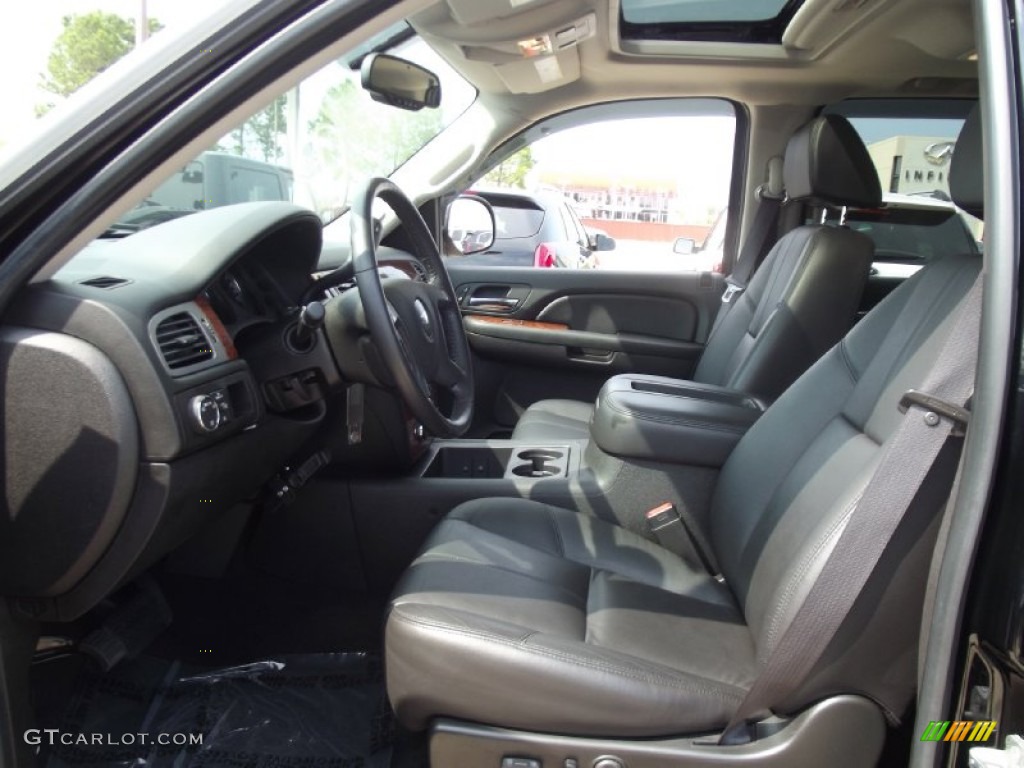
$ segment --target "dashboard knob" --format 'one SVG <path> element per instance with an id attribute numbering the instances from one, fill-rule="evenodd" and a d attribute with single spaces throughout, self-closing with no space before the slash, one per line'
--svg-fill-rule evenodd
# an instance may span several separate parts
<path id="1" fill-rule="evenodd" d="M 220 407 L 214 398 L 210 395 L 197 395 L 191 398 L 189 405 L 189 412 L 194 429 L 202 433 L 213 433 L 221 424 L 222 416 Z"/>

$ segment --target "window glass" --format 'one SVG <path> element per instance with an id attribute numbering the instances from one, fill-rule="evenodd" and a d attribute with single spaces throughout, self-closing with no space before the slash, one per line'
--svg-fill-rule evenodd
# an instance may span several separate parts
<path id="1" fill-rule="evenodd" d="M 702 99 L 697 106 L 678 99 L 671 103 L 632 102 L 613 105 L 596 112 L 570 113 L 532 127 L 527 134 L 539 137 L 499 163 L 471 188 L 494 206 L 499 228 L 494 246 L 483 253 L 450 256 L 476 265 L 508 265 L 665 272 L 711 270 L 722 261 L 720 241 L 716 252 L 701 248 L 729 201 L 732 176 L 736 118 L 729 103 Z M 590 235 L 604 234 L 614 242 L 614 249 L 591 252 Z M 698 248 L 684 255 L 672 250 L 677 238 L 691 238 Z M 514 224 L 515 242 L 506 241 Z M 558 254 L 553 259 L 542 258 L 544 253 Z"/>
<path id="2" fill-rule="evenodd" d="M 628 23 L 645 24 L 732 21 L 762 21 L 775 18 L 782 12 L 789 0 L 621 0 L 621 9 L 623 17 Z"/>
<path id="3" fill-rule="evenodd" d="M 579 243 L 583 244 L 580 231 L 576 226 L 571 216 L 568 204 L 563 204 L 560 209 L 567 240 L 574 240 Z"/>
<path id="4" fill-rule="evenodd" d="M 915 199 L 938 200 L 948 205 L 938 206 L 940 215 L 953 209 L 949 183 L 949 170 L 957 139 L 972 102 L 961 100 L 852 100 L 835 105 L 825 111 L 846 115 L 867 147 L 883 190 L 883 197 L 890 208 L 913 208 Z M 913 226 L 920 236 L 918 255 L 927 258 L 929 250 L 945 250 L 937 239 L 929 246 L 929 237 L 939 238 L 934 221 L 927 227 L 920 220 L 923 215 L 920 211 L 916 214 L 919 221 L 894 227 L 887 239 L 906 238 L 906 226 Z M 982 240 L 983 222 L 960 210 L 960 218 L 974 240 Z M 963 227 L 959 227 L 949 245 L 961 245 Z M 954 232 L 957 222 L 953 221 L 942 229 L 947 235 Z"/>
<path id="5" fill-rule="evenodd" d="M 259 170 L 235 166 L 229 173 L 228 178 L 229 195 L 228 204 L 250 202 L 280 200 L 286 199 L 286 189 L 279 176 L 264 170 Z"/>
<path id="6" fill-rule="evenodd" d="M 849 119 L 867 147 L 884 191 L 889 193 L 925 195 L 949 200 L 949 165 L 958 134 L 963 124 L 961 119 L 870 117 L 858 118 Z"/>
<path id="7" fill-rule="evenodd" d="M 587 246 L 588 242 L 587 234 L 573 206 L 570 203 L 566 208 L 571 225 L 571 230 L 575 232 L 578 240 L 581 245 Z"/>
<path id="8" fill-rule="evenodd" d="M 545 217 L 543 210 L 531 208 L 514 207 L 499 202 L 494 205 L 494 209 L 497 229 L 496 238 L 505 240 L 517 238 L 526 238 L 535 235 L 539 232 Z"/>
<path id="9" fill-rule="evenodd" d="M 853 210 L 848 213 L 847 226 L 870 237 L 875 244 L 875 260 L 912 263 L 929 260 L 941 256 L 977 252 L 977 245 L 965 221 L 950 203 L 910 198 L 906 200 L 892 200 L 880 210 Z"/>
<path id="10" fill-rule="evenodd" d="M 357 50 L 334 61 L 241 122 L 209 148 L 169 176 L 141 205 L 128 212 L 106 233 L 107 237 L 127 237 L 138 231 L 201 210 L 236 204 L 265 201 L 291 201 L 316 211 L 326 225 L 344 214 L 355 191 L 371 176 L 389 176 L 468 108 L 477 95 L 474 89 L 402 21 L 382 33 L 377 42 L 394 41 L 388 52 L 423 66 L 437 75 L 441 85 L 440 107 L 409 111 L 375 101 L 362 86 Z M 103 38 L 93 28 L 99 23 L 101 32 L 114 23 L 104 15 L 88 14 L 86 30 L 92 30 L 81 45 Z"/>
<path id="11" fill-rule="evenodd" d="M 740 44 L 780 44 L 786 28 L 802 4 L 804 0 L 620 0 L 619 19 L 619 34 L 625 50 L 641 53 L 644 49 L 631 47 L 629 42 L 652 40 L 726 42 Z"/>

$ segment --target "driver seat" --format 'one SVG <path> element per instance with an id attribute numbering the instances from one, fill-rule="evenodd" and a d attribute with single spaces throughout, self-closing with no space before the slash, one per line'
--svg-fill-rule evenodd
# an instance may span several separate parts
<path id="1" fill-rule="evenodd" d="M 967 255 L 932 262 L 890 295 L 778 399 L 742 439 L 720 472 L 711 508 L 709 537 L 723 580 L 696 569 L 657 544 L 600 518 L 521 498 L 480 499 L 459 506 L 438 525 L 397 586 L 386 625 L 386 676 L 390 700 L 401 722 L 417 731 L 444 717 L 531 732 L 609 740 L 692 735 L 721 729 L 736 711 L 811 588 L 899 422 L 898 400 L 905 391 L 921 384 L 949 331 L 955 311 L 980 271 L 981 257 Z M 916 685 L 916 650 L 926 572 L 958 452 L 945 450 L 831 644 L 804 683 L 770 706 L 776 714 L 796 714 L 827 698 L 855 693 L 873 702 L 895 722 L 904 711 Z M 961 134 L 951 173 L 956 202 L 976 216 L 982 213 L 980 120 L 975 110 Z"/>

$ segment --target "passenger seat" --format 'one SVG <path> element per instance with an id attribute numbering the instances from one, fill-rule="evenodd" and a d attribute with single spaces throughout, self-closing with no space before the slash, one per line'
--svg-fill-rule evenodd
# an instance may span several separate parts
<path id="1" fill-rule="evenodd" d="M 740 390 L 771 402 L 851 328 L 875 253 L 871 239 L 846 227 L 822 225 L 800 226 L 779 239 L 743 291 L 722 304 L 693 380 Z M 788 198 L 823 206 L 879 207 L 881 203 L 881 189 L 875 169 L 863 142 L 845 118 L 835 115 L 817 117 L 795 133 L 786 148 L 783 176 Z M 534 442 L 588 438 L 593 404 L 569 400 L 544 400 L 529 406 L 514 429 L 513 439 Z"/>

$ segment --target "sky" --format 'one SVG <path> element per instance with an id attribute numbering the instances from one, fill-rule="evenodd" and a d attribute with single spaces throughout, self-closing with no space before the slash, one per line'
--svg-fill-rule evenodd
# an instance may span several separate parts
<path id="1" fill-rule="evenodd" d="M 81 14 L 96 10 L 112 12 L 133 20 L 138 18 L 144 1 L 150 18 L 157 18 L 167 29 L 191 25 L 217 8 L 217 0 L 21 0 L 4 3 L 0 12 L 0 99 L 3 117 L 0 121 L 0 146 L 19 138 L 32 129 L 36 105 L 47 101 L 47 94 L 37 87 L 41 75 L 45 70 L 51 46 L 62 30 L 61 21 L 64 15 Z"/>

